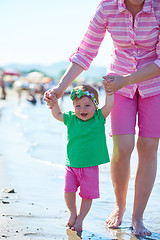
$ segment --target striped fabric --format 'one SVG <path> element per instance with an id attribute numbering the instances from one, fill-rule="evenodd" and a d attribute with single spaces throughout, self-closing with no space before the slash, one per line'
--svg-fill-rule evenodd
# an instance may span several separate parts
<path id="1" fill-rule="evenodd" d="M 160 0 L 145 0 L 145 2 L 142 11 L 137 14 L 133 24 L 133 16 L 126 8 L 123 0 L 102 0 L 99 5 L 96 12 L 91 21 L 88 29 L 76 53 L 75 53 L 70 57 L 70 61 L 74 62 L 82 66 L 86 70 L 88 69 L 92 61 L 97 54 L 102 41 L 107 30 L 109 32 L 113 41 L 113 48 L 110 65 L 107 70 L 107 74 L 120 75 L 124 75 L 132 73 L 138 69 L 142 68 L 148 64 L 153 62 L 160 67 Z M 118 91 L 118 92 L 124 96 L 132 98 L 137 88 L 142 98 L 160 94 L 160 76 L 148 80 L 137 84 L 135 84 L 125 87 Z"/>

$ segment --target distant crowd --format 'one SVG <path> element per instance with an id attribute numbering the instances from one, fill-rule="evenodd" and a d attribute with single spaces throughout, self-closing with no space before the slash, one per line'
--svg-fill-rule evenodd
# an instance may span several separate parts
<path id="1" fill-rule="evenodd" d="M 0 71 L 0 100 L 6 100 L 7 96 L 7 88 L 13 88 L 17 93 L 17 94 L 19 101 L 23 98 L 24 100 L 24 98 L 29 102 L 34 105 L 36 105 L 39 100 L 42 105 L 44 103 L 43 98 L 44 92 L 51 88 L 55 86 L 56 84 L 52 79 L 48 77 L 44 77 L 40 72 L 32 72 L 27 75 L 30 77 L 21 77 L 20 73 L 14 72 L 8 72 Z M 71 87 L 67 88 L 65 92 L 61 99 L 63 102 L 63 97 L 69 95 L 71 92 L 72 88 L 76 87 L 77 84 L 80 84 L 80 81 L 76 82 L 73 82 Z M 100 91 L 102 87 L 102 82 L 98 82 L 92 81 L 92 86 L 93 86 L 98 90 Z"/>

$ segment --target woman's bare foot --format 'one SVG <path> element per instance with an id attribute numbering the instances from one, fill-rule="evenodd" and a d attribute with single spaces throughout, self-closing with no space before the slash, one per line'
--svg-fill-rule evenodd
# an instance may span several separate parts
<path id="1" fill-rule="evenodd" d="M 121 209 L 116 205 L 115 206 L 110 216 L 106 221 L 107 227 L 112 228 L 118 228 L 118 226 L 120 226 L 122 222 L 123 215 L 125 211 L 125 208 Z"/>
<path id="2" fill-rule="evenodd" d="M 136 219 L 136 218 L 132 220 L 133 234 L 136 236 L 150 236 L 152 233 L 146 228 L 145 227 L 143 223 L 143 220 L 141 219 Z"/>
<path id="3" fill-rule="evenodd" d="M 78 231 L 76 232 L 82 231 L 82 227 L 83 221 L 80 217 L 79 215 L 76 219 L 75 223 L 71 229 L 74 231 Z"/>
<path id="4" fill-rule="evenodd" d="M 70 228 L 74 226 L 75 223 L 77 218 L 77 214 L 75 214 L 71 213 L 70 216 L 70 217 L 66 226 Z"/>

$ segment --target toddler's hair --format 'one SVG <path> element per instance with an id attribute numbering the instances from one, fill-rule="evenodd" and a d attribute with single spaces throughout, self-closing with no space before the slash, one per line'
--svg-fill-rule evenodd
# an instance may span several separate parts
<path id="1" fill-rule="evenodd" d="M 89 91 L 89 92 L 94 94 L 98 103 L 99 103 L 98 91 L 93 87 L 91 85 L 87 84 L 83 84 L 74 88 L 76 91 L 80 89 L 80 90 L 85 91 Z"/>

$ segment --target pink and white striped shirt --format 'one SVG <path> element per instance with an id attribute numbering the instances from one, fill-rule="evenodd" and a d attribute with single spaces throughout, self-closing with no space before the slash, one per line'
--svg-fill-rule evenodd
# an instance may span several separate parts
<path id="1" fill-rule="evenodd" d="M 91 21 L 88 29 L 76 53 L 75 53 L 70 57 L 70 61 L 74 62 L 82 66 L 86 70 L 88 69 L 93 59 L 97 54 L 102 41 L 107 30 L 109 32 L 113 41 L 113 48 L 110 65 L 107 70 L 107 74 L 120 75 L 124 75 L 132 73 L 138 69 L 142 68 L 148 64 L 153 62 L 160 67 L 160 0 L 145 0 L 145 2 L 142 11 L 137 14 L 133 24 L 133 16 L 126 8 L 124 0 L 102 0 L 99 5 L 96 12 Z M 131 98 L 133 97 L 137 87 L 142 98 L 160 94 L 160 75 L 149 80 L 128 86 L 123 88 L 118 91 L 121 95 Z"/>

